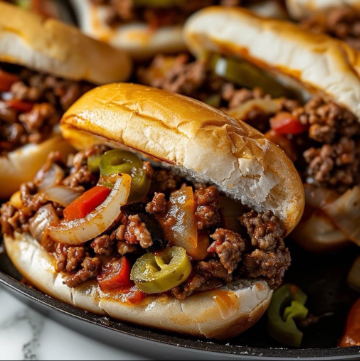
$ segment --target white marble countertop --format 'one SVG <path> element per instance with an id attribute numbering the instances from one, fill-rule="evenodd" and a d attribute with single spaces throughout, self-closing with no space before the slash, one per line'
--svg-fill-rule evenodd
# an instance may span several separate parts
<path id="1" fill-rule="evenodd" d="M 0 360 L 144 360 L 144 357 L 105 345 L 88 338 L 61 325 L 31 309 L 6 292 L 4 288 L 0 288 Z"/>

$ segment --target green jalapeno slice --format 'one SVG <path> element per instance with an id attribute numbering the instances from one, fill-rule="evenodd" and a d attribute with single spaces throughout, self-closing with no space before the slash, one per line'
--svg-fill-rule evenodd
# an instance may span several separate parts
<path id="1" fill-rule="evenodd" d="M 130 277 L 141 291 L 148 294 L 159 293 L 167 291 L 179 285 L 185 281 L 191 273 L 192 267 L 185 250 L 181 247 L 171 247 L 161 252 L 155 254 L 149 253 L 145 254 L 137 260 L 132 268 Z"/>

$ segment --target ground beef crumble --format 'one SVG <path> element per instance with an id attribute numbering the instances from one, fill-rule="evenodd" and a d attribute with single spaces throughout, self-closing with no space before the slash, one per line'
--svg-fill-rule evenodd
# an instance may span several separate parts
<path id="1" fill-rule="evenodd" d="M 9 89 L 0 91 L 0 153 L 3 155 L 28 143 L 40 143 L 46 139 L 51 135 L 53 128 L 59 121 L 64 111 L 68 109 L 81 95 L 91 89 L 90 85 L 84 82 L 78 82 L 57 78 L 53 76 L 45 74 L 41 74 L 22 67 L 5 63 L 0 63 L 0 70 L 10 74 L 14 78 L 12 84 Z"/>
<path id="2" fill-rule="evenodd" d="M 170 291 L 177 299 L 184 299 L 193 293 L 217 288 L 232 281 L 236 277 L 265 279 L 275 289 L 281 282 L 282 276 L 290 261 L 282 239 L 283 231 L 277 218 L 270 212 L 262 213 L 250 212 L 242 216 L 240 223 L 243 227 L 244 234 L 239 234 L 221 227 L 222 221 L 220 216 L 219 193 L 215 186 L 197 183 L 192 185 L 194 194 L 194 216 L 199 232 L 210 237 L 211 244 L 204 259 L 197 261 L 192 260 L 192 274 L 183 284 Z M 73 246 L 58 243 L 54 240 L 49 240 L 47 251 L 54 255 L 56 263 L 56 270 L 67 275 L 65 283 L 70 287 L 76 287 L 86 281 L 97 277 L 103 267 L 107 268 L 110 262 L 114 262 L 124 255 L 134 261 L 150 249 L 151 252 L 163 249 L 168 243 L 165 239 L 161 242 L 155 237 L 164 237 L 162 232 L 154 235 L 154 227 L 161 227 L 156 218 L 166 216 L 170 204 L 169 197 L 171 192 L 192 184 L 168 170 L 153 170 L 149 162 L 144 162 L 144 167 L 155 182 L 164 193 L 151 190 L 157 188 L 152 185 L 148 194 L 142 202 L 134 203 L 123 207 L 119 217 L 107 231 L 83 245 Z M 99 174 L 90 172 L 87 165 L 87 158 L 106 152 L 109 148 L 101 146 L 95 146 L 68 157 L 68 161 L 64 164 L 59 153 L 50 153 L 47 162 L 38 173 L 34 181 L 23 184 L 20 191 L 22 206 L 19 210 L 9 203 L 2 204 L 0 221 L 4 234 L 13 235 L 14 231 L 26 233 L 29 229 L 29 222 L 40 208 L 49 204 L 56 217 L 63 218 L 63 207 L 48 200 L 39 190 L 38 186 L 46 177 L 48 172 L 55 165 L 61 169 L 63 178 L 60 184 L 73 188 L 86 190 L 96 185 Z"/>

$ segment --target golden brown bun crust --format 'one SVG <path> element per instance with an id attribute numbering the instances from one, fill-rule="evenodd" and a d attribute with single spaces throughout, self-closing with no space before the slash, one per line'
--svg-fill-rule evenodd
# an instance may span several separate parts
<path id="1" fill-rule="evenodd" d="M 147 296 L 141 303 L 134 305 L 122 301 L 121 295 L 102 293 L 96 281 L 89 281 L 74 289 L 67 287 L 63 282 L 67 276 L 56 272 L 54 257 L 40 247 L 38 243 L 28 234 L 15 234 L 14 239 L 7 236 L 4 237 L 7 253 L 16 267 L 24 277 L 42 291 L 60 300 L 96 314 L 105 315 L 124 321 L 169 331 L 201 337 L 223 339 L 234 337 L 253 325 L 263 314 L 267 308 L 271 298 L 272 292 L 265 281 L 238 281 L 220 289 L 191 296 L 182 302 L 166 295 Z"/>
<path id="2" fill-rule="evenodd" d="M 288 22 L 261 18 L 252 13 L 242 9 L 215 7 L 210 7 L 193 15 L 188 21 L 185 27 L 185 39 L 191 51 L 199 56 L 205 52 L 213 51 L 242 57 L 272 72 L 276 75 L 296 83 L 298 87 L 305 87 L 308 92 L 326 95 L 347 108 L 360 118 L 360 52 L 351 48 L 343 42 L 324 35 L 313 33 Z"/>
<path id="3" fill-rule="evenodd" d="M 289 13 L 292 18 L 297 19 L 302 19 L 310 16 L 316 13 L 323 12 L 330 8 L 336 8 L 350 6 L 356 10 L 360 10 L 360 0 L 286 0 L 286 6 Z"/>
<path id="4" fill-rule="evenodd" d="M 259 211 L 271 210 L 281 219 L 288 234 L 298 222 L 303 212 L 304 200 L 302 183 L 292 163 L 281 149 L 269 141 L 259 132 L 242 122 L 238 122 L 221 112 L 199 101 L 161 90 L 139 85 L 122 83 L 102 86 L 86 94 L 66 112 L 61 122 L 61 129 L 65 138 L 78 148 L 82 148 L 90 143 L 111 142 L 113 146 L 123 146 L 138 151 L 155 160 L 176 166 L 179 170 L 191 175 L 197 180 L 215 184 L 228 195 Z"/>
<path id="5" fill-rule="evenodd" d="M 73 149 L 60 135 L 56 135 L 39 144 L 29 144 L 9 153 L 5 156 L 0 157 L 0 200 L 8 199 L 13 193 L 17 191 L 22 183 L 32 180 L 40 168 L 45 162 L 49 153 L 53 151 L 61 151 L 65 161 L 67 155 L 71 153 Z"/>
<path id="6" fill-rule="evenodd" d="M 53 19 L 43 20 L 40 16 L 15 6 L 0 2 L 0 61 L 15 63 L 39 71 L 51 74 L 68 79 L 89 81 L 95 84 L 100 84 L 126 80 L 130 75 L 132 66 L 129 56 L 122 51 L 90 38 L 84 35 L 77 29 Z"/>

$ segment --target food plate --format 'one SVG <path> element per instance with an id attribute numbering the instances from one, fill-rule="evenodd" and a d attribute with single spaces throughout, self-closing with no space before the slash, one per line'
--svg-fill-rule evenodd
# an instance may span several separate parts
<path id="1" fill-rule="evenodd" d="M 264 318 L 254 327 L 236 338 L 224 343 L 201 340 L 148 329 L 123 323 L 95 315 L 66 304 L 21 283 L 22 278 L 11 263 L 0 241 L 0 285 L 4 285 L 8 291 L 25 303 L 61 323 L 86 335 L 116 347 L 142 354 L 147 357 L 162 358 L 171 354 L 173 359 L 182 359 L 186 358 L 195 359 L 250 359 L 267 360 L 271 359 L 294 360 L 326 359 L 337 360 L 360 360 L 360 347 L 348 348 L 336 348 L 337 340 L 341 337 L 347 313 L 352 303 L 359 297 L 358 293 L 348 288 L 346 284 L 346 275 L 357 253 L 356 247 L 351 247 L 336 253 L 327 255 L 310 255 L 292 246 L 293 262 L 287 276 L 287 281 L 298 284 L 309 296 L 307 305 L 313 315 L 322 316 L 316 323 L 312 324 L 305 329 L 305 335 L 303 343 L 303 349 L 291 349 L 283 348 L 270 339 L 266 332 L 266 319 Z"/>

